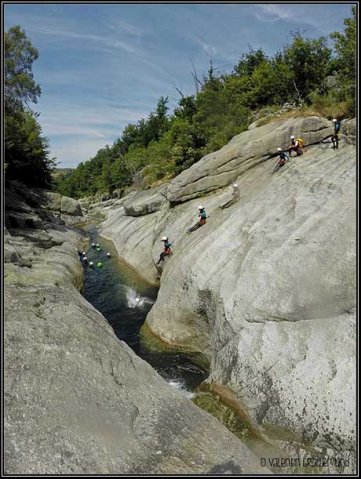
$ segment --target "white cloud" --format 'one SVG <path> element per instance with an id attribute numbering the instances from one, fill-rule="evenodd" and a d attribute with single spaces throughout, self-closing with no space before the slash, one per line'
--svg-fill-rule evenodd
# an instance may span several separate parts
<path id="1" fill-rule="evenodd" d="M 331 12 L 325 15 L 326 10 L 323 8 L 327 5 L 322 6 L 315 4 L 255 4 L 253 12 L 257 19 L 263 22 L 270 23 L 281 21 L 286 21 L 301 26 L 308 25 L 318 30 L 324 34 L 329 32 L 329 24 L 333 15 Z"/>
<path id="2" fill-rule="evenodd" d="M 63 42 L 70 42 L 79 41 L 83 49 L 93 49 L 99 46 L 109 51 L 122 50 L 135 55 L 141 55 L 145 52 L 139 47 L 139 41 L 142 31 L 128 23 L 121 21 L 114 22 L 111 26 L 109 24 L 101 25 L 101 27 L 106 27 L 113 33 L 101 34 L 96 34 L 92 33 L 94 25 L 79 24 L 69 16 L 66 20 L 55 16 L 43 15 L 23 14 L 23 20 L 26 25 L 26 31 L 31 35 L 43 35 L 49 37 L 48 41 Z M 98 26 L 97 31 L 101 30 Z"/>
<path id="3" fill-rule="evenodd" d="M 294 16 L 294 12 L 289 8 L 285 5 L 279 4 L 255 4 L 254 6 L 255 8 L 254 13 L 258 20 L 265 22 L 273 22 L 281 20 L 291 20 Z"/>
<path id="4" fill-rule="evenodd" d="M 117 18 L 118 19 L 112 19 L 112 20 L 105 23 L 106 27 L 113 31 L 117 31 L 118 32 L 120 31 L 128 34 L 134 36 L 138 36 L 138 37 L 144 34 L 144 30 L 139 28 L 139 27 L 124 21 Z"/>

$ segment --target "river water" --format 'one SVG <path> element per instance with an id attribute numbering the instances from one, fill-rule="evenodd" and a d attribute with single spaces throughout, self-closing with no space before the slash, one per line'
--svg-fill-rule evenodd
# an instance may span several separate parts
<path id="1" fill-rule="evenodd" d="M 88 225 L 82 228 L 89 237 L 89 246 L 83 250 L 87 253 L 88 261 L 94 263 L 93 269 L 89 265 L 83 265 L 84 273 L 84 284 L 82 294 L 96 309 L 102 313 L 112 327 L 117 337 L 127 343 L 137 355 L 146 361 L 171 385 L 182 391 L 186 395 L 191 398 L 192 392 L 208 375 L 186 357 L 180 353 L 160 352 L 148 351 L 140 339 L 139 330 L 156 299 L 158 290 L 145 282 L 130 268 L 119 260 L 113 243 L 99 236 L 95 225 Z M 101 252 L 91 247 L 92 243 L 100 244 Z M 100 261 L 103 267 L 96 267 Z M 106 256 L 109 252 L 111 257 Z"/>

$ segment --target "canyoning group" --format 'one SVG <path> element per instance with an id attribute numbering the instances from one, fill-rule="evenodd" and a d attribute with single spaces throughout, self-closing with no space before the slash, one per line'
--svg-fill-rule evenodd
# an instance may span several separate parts
<path id="1" fill-rule="evenodd" d="M 297 157 L 303 155 L 305 144 L 305 140 L 302 138 L 296 138 L 293 134 L 290 137 L 291 142 L 289 147 L 284 151 L 281 147 L 277 148 L 278 155 L 278 159 L 276 165 L 274 166 L 273 173 L 279 170 L 285 163 L 289 161 L 291 156 L 292 156 L 292 152 L 295 152 Z M 331 138 L 334 150 L 338 148 L 340 130 L 341 128 L 341 120 L 335 119 L 335 117 L 332 121 L 334 125 L 334 131 L 332 135 L 326 137 L 322 142 L 327 139 Z"/>
<path id="2" fill-rule="evenodd" d="M 79 259 L 83 265 L 88 265 L 92 269 L 95 265 L 93 261 L 89 261 L 88 259 L 87 252 L 78 250 L 78 253 Z M 98 244 L 92 243 L 91 248 L 97 252 L 98 253 L 102 251 L 102 247 Z M 97 268 L 102 268 L 103 266 L 103 262 L 97 260 L 96 264 Z M 111 255 L 108 251 L 106 254 L 107 258 L 111 258 Z"/>
<path id="3" fill-rule="evenodd" d="M 288 162 L 289 162 L 293 152 L 295 153 L 297 157 L 303 155 L 305 146 L 305 140 L 301 137 L 296 138 L 293 134 L 290 137 L 290 145 L 285 150 L 278 146 L 277 151 L 277 161 L 272 171 L 272 173 L 277 171 Z M 207 219 L 210 217 L 207 213 L 204 206 L 200 205 L 198 208 L 198 218 L 197 222 L 185 231 L 189 234 L 195 231 L 207 223 Z M 170 241 L 168 236 L 163 236 L 160 241 L 163 243 L 163 249 L 156 264 L 157 269 L 159 270 L 158 266 L 165 261 L 166 258 L 172 254 L 172 244 Z M 334 131 L 331 135 L 327 136 L 322 142 L 327 139 L 331 138 L 334 150 L 338 148 L 341 125 L 341 121 L 337 119 L 333 119 Z M 232 185 L 232 193 L 231 198 L 222 205 L 219 206 L 222 210 L 228 208 L 236 203 L 240 198 L 240 190 L 239 185 L 236 183 Z M 85 251 L 78 251 L 79 258 L 83 265 L 89 265 L 90 268 L 94 268 L 95 265 L 93 261 L 89 262 L 87 254 Z M 99 253 L 103 250 L 98 243 L 91 243 L 91 249 Z M 96 261 L 96 268 L 102 268 L 104 264 L 100 261 Z M 111 253 L 106 253 L 107 258 L 111 258 Z"/>
<path id="4" fill-rule="evenodd" d="M 292 156 L 292 152 L 296 153 L 296 156 L 300 156 L 304 154 L 305 141 L 302 137 L 296 138 L 293 134 L 290 137 L 290 144 L 288 148 L 284 149 L 280 147 L 277 148 L 277 154 L 278 156 L 276 164 L 271 172 L 273 173 L 277 171 L 289 161 Z M 207 214 L 204 206 L 200 205 L 198 208 L 199 211 L 198 216 L 198 221 L 192 227 L 187 230 L 188 234 L 195 231 L 204 225 L 205 225 L 209 216 Z M 332 120 L 334 127 L 334 131 L 332 135 L 327 136 L 324 140 L 331 138 L 334 150 L 338 148 L 340 130 L 341 128 L 341 120 L 335 118 Z M 168 236 L 164 236 L 161 240 L 164 244 L 164 249 L 161 253 L 158 261 L 156 264 L 157 266 L 166 259 L 166 257 L 172 254 L 171 245 Z M 232 197 L 224 204 L 219 207 L 223 209 L 230 207 L 238 201 L 240 197 L 240 190 L 238 184 L 233 184 Z"/>

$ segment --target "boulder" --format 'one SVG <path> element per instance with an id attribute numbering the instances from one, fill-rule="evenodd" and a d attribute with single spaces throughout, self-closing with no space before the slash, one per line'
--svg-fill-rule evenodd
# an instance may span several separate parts
<path id="1" fill-rule="evenodd" d="M 354 117 L 353 119 L 349 119 L 342 122 L 340 140 L 341 144 L 344 138 L 346 142 L 348 144 L 356 145 L 356 120 Z"/>
<path id="2" fill-rule="evenodd" d="M 134 216 L 134 217 L 147 215 L 155 212 L 160 210 L 166 199 L 165 195 L 166 189 L 164 185 L 160 187 L 153 190 L 147 190 L 139 192 L 123 203 L 125 214 L 129 216 Z"/>
<path id="3" fill-rule="evenodd" d="M 83 216 L 83 215 L 79 201 L 76 200 L 72 198 L 66 196 L 62 196 L 61 199 L 61 213 L 64 214 L 72 216 Z"/>
<path id="4" fill-rule="evenodd" d="M 47 191 L 46 194 L 48 201 L 46 208 L 50 210 L 51 211 L 61 211 L 62 195 L 58 193 Z"/>

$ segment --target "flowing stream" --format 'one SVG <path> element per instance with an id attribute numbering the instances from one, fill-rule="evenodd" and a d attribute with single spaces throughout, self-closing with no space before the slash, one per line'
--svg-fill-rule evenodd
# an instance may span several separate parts
<path id="1" fill-rule="evenodd" d="M 84 273 L 84 284 L 82 294 L 96 309 L 102 313 L 114 330 L 117 337 L 127 343 L 137 355 L 146 361 L 171 385 L 180 390 L 190 398 L 194 395 L 192 391 L 206 378 L 207 374 L 194 364 L 184 355 L 180 353 L 160 352 L 148 351 L 139 338 L 139 331 L 157 296 L 158 289 L 149 285 L 143 280 L 130 268 L 119 260 L 113 243 L 99 236 L 95 225 L 87 225 L 82 228 L 89 237 L 89 245 L 83 250 L 87 253 L 88 265 L 83 265 Z M 100 252 L 92 247 L 92 243 L 99 244 L 101 248 Z M 89 266 L 90 261 L 94 263 L 93 267 Z M 96 266 L 100 261 L 101 267 Z M 106 254 L 110 252 L 110 258 Z"/>

